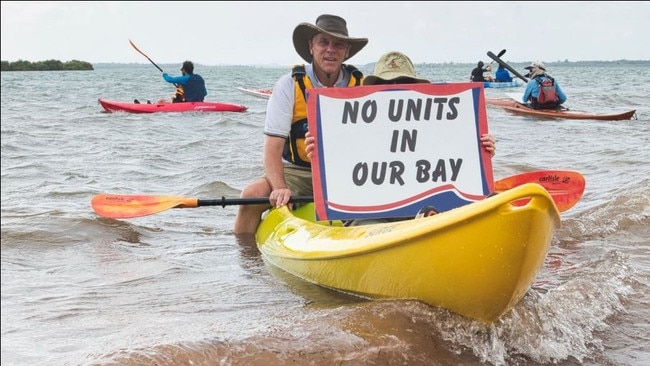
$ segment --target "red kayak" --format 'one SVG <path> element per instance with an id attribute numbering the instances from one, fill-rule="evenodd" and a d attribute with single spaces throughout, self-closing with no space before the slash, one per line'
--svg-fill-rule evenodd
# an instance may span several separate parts
<path id="1" fill-rule="evenodd" d="M 106 112 L 148 113 L 171 112 L 243 112 L 247 110 L 246 106 L 228 103 L 206 102 L 161 103 L 152 104 L 140 103 L 120 102 L 101 99 L 101 97 L 98 101 Z"/>
<path id="2" fill-rule="evenodd" d="M 509 112 L 516 114 L 535 117 L 555 119 L 590 120 L 605 120 L 610 121 L 629 120 L 636 116 L 636 110 L 631 110 L 622 112 L 603 114 L 591 113 L 582 111 L 564 110 L 537 110 L 530 107 L 511 98 L 495 98 L 485 97 L 486 105 L 499 107 Z"/>

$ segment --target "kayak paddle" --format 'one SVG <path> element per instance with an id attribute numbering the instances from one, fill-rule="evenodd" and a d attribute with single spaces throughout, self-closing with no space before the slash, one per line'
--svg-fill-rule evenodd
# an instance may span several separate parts
<path id="1" fill-rule="evenodd" d="M 143 52 L 130 40 L 129 41 L 131 45 L 135 50 L 141 54 L 151 62 L 160 72 L 164 72 L 160 67 Z"/>
<path id="2" fill-rule="evenodd" d="M 573 207 L 582 197 L 585 187 L 585 180 L 583 175 L 577 171 L 559 170 L 540 170 L 514 175 L 501 179 L 495 182 L 495 192 L 501 192 L 526 183 L 538 183 L 548 191 L 560 212 L 563 212 Z M 529 200 L 525 199 L 514 202 L 512 203 L 516 205 L 525 205 Z"/>
<path id="3" fill-rule="evenodd" d="M 265 197 L 257 198 L 235 198 L 205 199 L 189 198 L 182 196 L 134 195 L 101 194 L 93 197 L 91 201 L 92 208 L 100 216 L 110 218 L 131 218 L 145 216 L 176 208 L 191 208 L 203 206 L 224 206 L 255 204 L 268 204 L 269 200 Z M 584 177 L 578 172 L 559 170 L 545 170 L 519 174 L 507 177 L 495 182 L 495 192 L 499 193 L 527 183 L 538 183 L 549 192 L 560 212 L 565 211 L 574 206 L 581 198 L 585 187 Z M 297 196 L 291 198 L 290 202 L 295 203 L 313 202 L 313 196 Z M 524 205 L 528 200 L 520 200 L 513 204 Z"/>
<path id="4" fill-rule="evenodd" d="M 515 75 L 525 82 L 527 83 L 528 79 L 519 73 L 509 65 L 499 58 L 501 57 L 494 54 L 490 51 L 489 52 L 488 50 L 487 55 L 495 61 L 496 61 L 501 65 L 510 71 Z"/>
<path id="5" fill-rule="evenodd" d="M 162 69 L 152 60 L 143 52 L 130 40 L 129 41 L 129 42 L 134 49 L 139 53 L 141 54 L 151 62 L 160 72 L 164 73 L 163 69 Z M 174 84 L 177 88 L 178 88 L 178 84 Z"/>
<path id="6" fill-rule="evenodd" d="M 497 57 L 501 57 L 506 53 L 506 49 L 504 49 L 500 51 L 497 55 Z M 495 62 L 494 58 L 490 63 L 490 65 L 494 63 Z"/>
<path id="7" fill-rule="evenodd" d="M 161 212 L 173 208 L 193 208 L 203 206 L 223 206 L 221 207 L 236 205 L 261 204 L 269 203 L 269 198 L 235 198 L 205 199 L 189 198 L 182 196 L 133 195 L 100 194 L 93 197 L 91 204 L 93 210 L 101 216 L 109 218 L 129 218 L 145 216 Z M 313 202 L 313 196 L 297 196 L 290 199 L 290 203 L 296 203 Z"/>

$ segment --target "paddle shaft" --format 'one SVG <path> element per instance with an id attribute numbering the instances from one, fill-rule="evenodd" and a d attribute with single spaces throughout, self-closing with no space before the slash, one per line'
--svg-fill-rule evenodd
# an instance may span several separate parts
<path id="1" fill-rule="evenodd" d="M 487 55 L 504 67 L 510 71 L 522 80 L 527 83 L 528 79 L 519 73 L 509 65 L 500 59 L 501 58 L 490 51 L 489 52 L 488 50 Z"/>
<path id="2" fill-rule="evenodd" d="M 219 199 L 197 199 L 197 206 L 223 206 L 221 207 L 236 205 L 263 204 L 269 204 L 269 198 L 262 197 L 252 198 L 227 198 L 223 197 Z M 290 198 L 290 203 L 304 203 L 313 202 L 313 196 L 294 196 Z"/>

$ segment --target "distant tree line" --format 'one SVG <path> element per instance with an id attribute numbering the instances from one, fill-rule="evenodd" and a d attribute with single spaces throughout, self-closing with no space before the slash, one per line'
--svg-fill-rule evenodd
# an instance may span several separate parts
<path id="1" fill-rule="evenodd" d="M 55 71 L 78 70 L 94 70 L 93 65 L 85 61 L 73 60 L 66 62 L 61 62 L 61 61 L 52 59 L 52 60 L 41 61 L 32 63 L 24 60 L 19 60 L 15 62 L 1 61 L 1 71 Z"/>

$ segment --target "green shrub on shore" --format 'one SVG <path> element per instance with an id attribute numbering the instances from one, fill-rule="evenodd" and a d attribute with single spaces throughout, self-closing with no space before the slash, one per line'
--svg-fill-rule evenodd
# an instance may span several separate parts
<path id="1" fill-rule="evenodd" d="M 51 60 L 41 61 L 32 63 L 24 60 L 19 60 L 15 62 L 1 61 L 1 71 L 55 71 L 78 70 L 94 70 L 93 65 L 85 61 L 73 60 L 66 62 L 61 62 L 60 60 Z"/>

